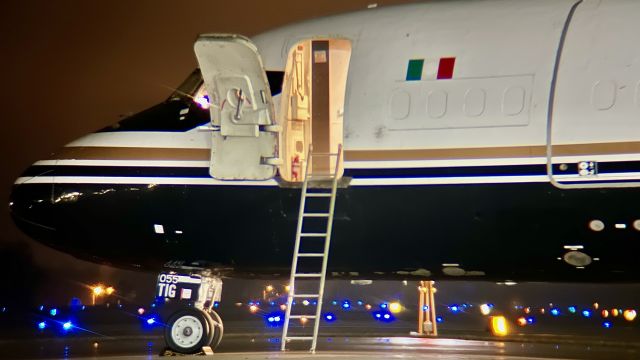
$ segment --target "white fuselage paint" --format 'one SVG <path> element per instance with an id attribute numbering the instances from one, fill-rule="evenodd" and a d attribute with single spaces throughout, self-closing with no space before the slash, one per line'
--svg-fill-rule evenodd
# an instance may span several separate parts
<path id="1" fill-rule="evenodd" d="M 284 70 L 289 47 L 303 39 L 331 36 L 351 39 L 353 47 L 348 76 L 344 115 L 344 133 L 345 169 L 387 169 L 539 164 L 546 164 L 550 158 L 555 164 L 567 163 L 573 166 L 582 161 L 640 161 L 640 151 L 618 144 L 640 142 L 640 50 L 634 38 L 640 31 L 640 2 L 629 0 L 543 0 L 537 1 L 489 0 L 476 1 L 435 2 L 369 10 L 299 23 L 265 33 L 251 39 L 259 49 L 266 70 Z M 90 134 L 71 143 L 66 147 L 122 147 L 188 149 L 210 149 L 211 132 L 194 129 L 186 132 L 109 132 Z M 121 183 L 223 185 L 277 185 L 277 181 L 223 181 L 212 179 L 137 177 L 20 177 L 15 183 Z M 428 177 L 368 179 L 354 179 L 350 185 L 407 185 L 533 182 L 548 182 L 550 177 L 542 174 L 527 176 L 484 176 L 433 178 Z M 477 156 L 409 159 L 349 159 L 349 152 L 370 151 L 381 154 L 386 151 L 413 150 L 482 149 L 487 148 L 504 149 L 504 154 L 490 157 Z M 200 160 L 125 160 L 54 158 L 35 165 L 208 167 L 208 162 Z M 539 151 L 526 155 L 510 155 L 508 150 L 517 147 L 547 148 L 548 138 L 554 146 L 605 144 L 614 150 L 558 153 Z M 626 171 L 583 178 L 572 175 L 553 175 L 557 179 L 576 181 L 640 180 L 640 173 Z M 436 81 L 437 60 L 445 57 L 456 57 L 453 79 Z M 412 59 L 424 59 L 422 80 L 406 81 L 408 61 Z M 556 58 L 562 38 L 565 42 L 557 71 L 557 82 L 553 82 Z M 552 115 L 548 111 L 552 89 L 555 93 Z M 564 34 L 564 28 L 573 6 L 576 10 Z M 280 104 L 279 95 L 272 102 Z"/>

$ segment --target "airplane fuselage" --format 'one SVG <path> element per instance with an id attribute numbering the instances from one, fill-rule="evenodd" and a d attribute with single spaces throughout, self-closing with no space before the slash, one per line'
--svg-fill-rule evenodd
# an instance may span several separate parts
<path id="1" fill-rule="evenodd" d="M 289 70 L 290 49 L 303 41 L 317 39 L 346 39 L 351 43 L 343 107 L 333 109 L 342 122 L 340 137 L 344 152 L 343 186 L 338 193 L 329 270 L 336 277 L 453 277 L 466 279 L 572 281 L 636 281 L 635 257 L 640 249 L 640 122 L 640 51 L 635 44 L 640 5 L 632 1 L 493 1 L 430 2 L 428 3 L 376 9 L 295 24 L 253 38 L 267 72 L 292 80 Z M 50 159 L 37 162 L 16 181 L 11 208 L 15 221 L 30 236 L 82 259 L 154 270 L 169 262 L 205 261 L 239 276 L 289 275 L 300 194 L 299 183 L 292 180 L 290 158 L 273 179 L 223 180 L 210 176 L 212 133 L 201 127 L 209 123 L 211 113 L 186 96 L 173 96 L 166 102 L 66 145 Z M 270 83 L 276 120 L 286 117 L 288 87 Z"/>

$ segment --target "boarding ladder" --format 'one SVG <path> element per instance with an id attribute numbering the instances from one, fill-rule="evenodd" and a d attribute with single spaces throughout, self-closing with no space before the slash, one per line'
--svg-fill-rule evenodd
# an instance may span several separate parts
<path id="1" fill-rule="evenodd" d="M 305 166 L 296 234 L 285 317 L 281 342 L 281 351 L 286 350 L 287 343 L 291 341 L 311 341 L 310 352 L 315 353 L 319 328 L 321 319 L 323 298 L 335 205 L 342 149 L 340 144 L 336 153 L 314 153 L 310 144 Z M 335 167 L 329 166 L 329 170 L 325 173 L 309 173 L 312 158 L 331 158 L 336 157 Z M 313 322 L 313 334 L 290 334 L 290 324 L 294 318 Z M 306 259 L 311 258 L 321 259 L 320 269 L 315 272 L 297 272 L 302 258 Z M 325 230 L 318 232 L 308 232 L 304 226 L 305 220 L 310 221 L 311 217 L 318 221 L 324 220 L 324 225 L 315 224 Z M 308 308 L 311 304 L 315 305 L 315 315 L 306 315 L 293 311 L 303 309 L 301 302 L 313 300 L 303 307 Z M 322 202 L 328 206 L 328 210 L 321 212 L 306 212 L 307 205 L 322 207 Z M 303 279 L 305 291 L 299 291 L 295 284 Z M 323 248 L 323 252 L 313 251 L 307 251 L 309 247 Z M 327 192 L 328 185 L 330 183 L 330 192 Z M 312 204 L 307 203 L 307 199 L 315 199 L 308 201 Z M 306 290 L 308 287 L 316 290 Z M 294 301 L 297 302 L 294 310 Z"/>

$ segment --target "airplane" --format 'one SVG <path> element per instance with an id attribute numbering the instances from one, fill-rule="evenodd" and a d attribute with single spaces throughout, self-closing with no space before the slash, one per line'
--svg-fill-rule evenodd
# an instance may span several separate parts
<path id="1" fill-rule="evenodd" d="M 201 267 L 235 277 L 288 276 L 309 150 L 339 154 L 339 158 L 312 162 L 311 172 L 336 167 L 339 178 L 328 276 L 347 279 L 421 278 L 496 281 L 627 282 L 638 281 L 637 255 L 640 249 L 640 121 L 640 49 L 634 45 L 639 26 L 640 3 L 630 0 L 558 0 L 524 1 L 489 0 L 483 1 L 440 1 L 376 8 L 288 25 L 248 39 L 240 35 L 212 34 L 199 36 L 194 47 L 199 66 L 166 101 L 67 144 L 48 159 L 36 162 L 15 181 L 9 208 L 18 228 L 34 239 L 84 260 L 155 272 L 166 266 Z"/>

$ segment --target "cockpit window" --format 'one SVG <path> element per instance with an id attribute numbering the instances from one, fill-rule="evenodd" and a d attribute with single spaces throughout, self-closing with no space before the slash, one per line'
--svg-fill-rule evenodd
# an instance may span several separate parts
<path id="1" fill-rule="evenodd" d="M 202 107 L 204 108 L 208 108 L 209 97 L 204 88 L 204 82 L 200 70 L 196 69 L 174 92 L 170 97 L 170 99 L 187 97 L 191 99 Z M 284 75 L 284 71 L 266 71 L 267 79 L 269 84 L 271 95 L 274 96 L 281 94 Z"/>
<path id="2" fill-rule="evenodd" d="M 179 87 L 175 89 L 166 101 L 122 120 L 118 123 L 102 129 L 99 132 L 134 131 L 161 131 L 178 132 L 191 130 L 210 121 L 209 107 L 210 99 L 205 88 L 200 69 L 195 69 Z M 266 71 L 272 96 L 280 94 L 282 90 L 282 83 L 284 76 L 284 71 Z"/>
<path id="3" fill-rule="evenodd" d="M 203 81 L 200 69 L 195 69 L 171 95 L 168 99 L 177 99 L 187 97 L 192 98 L 199 89 L 203 87 Z"/>
<path id="4" fill-rule="evenodd" d="M 272 97 L 278 95 L 282 92 L 282 88 L 284 76 L 284 71 L 266 71 L 267 77 L 269 84 Z"/>

